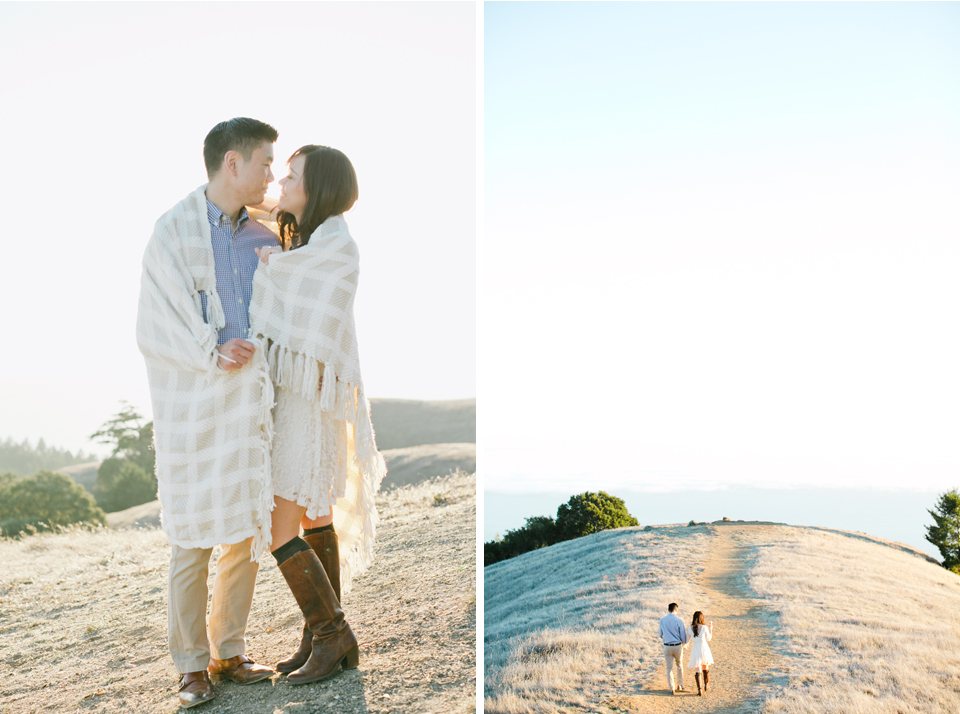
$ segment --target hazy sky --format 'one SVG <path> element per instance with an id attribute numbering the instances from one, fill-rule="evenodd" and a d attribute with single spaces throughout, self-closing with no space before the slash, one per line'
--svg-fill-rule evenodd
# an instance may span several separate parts
<path id="1" fill-rule="evenodd" d="M 85 439 L 126 400 L 149 414 L 145 366 L 134 341 L 142 253 L 157 217 L 206 180 L 202 158 L 202 139 L 217 122 L 236 116 L 252 116 L 274 125 L 280 133 L 273 173 L 282 178 L 287 157 L 302 144 L 333 145 L 350 157 L 358 173 L 361 199 L 346 217 L 363 256 L 356 314 L 365 384 L 369 397 L 449 399 L 475 396 L 476 6 L 472 3 L 0 3 L 0 118 L 8 164 L 0 179 L 0 194 L 6 202 L 0 299 L 5 308 L 0 349 L 0 438 L 38 439 L 73 450 L 99 448 Z"/>
<path id="2" fill-rule="evenodd" d="M 493 3 L 485 6 L 484 238 L 480 249 L 481 438 L 485 489 L 502 491 L 711 488 L 728 484 L 943 488 L 960 486 L 960 279 L 960 6 L 956 3 Z"/>

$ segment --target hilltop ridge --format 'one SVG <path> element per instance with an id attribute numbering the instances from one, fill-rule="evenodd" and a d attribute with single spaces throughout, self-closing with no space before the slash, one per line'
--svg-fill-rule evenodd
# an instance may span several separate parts
<path id="1" fill-rule="evenodd" d="M 960 711 L 960 653 L 954 644 L 960 633 L 955 614 L 960 606 L 960 577 L 935 564 L 924 552 L 863 534 L 789 525 L 760 525 L 723 521 L 709 524 L 642 527 L 607 531 L 537 550 L 485 568 L 484 710 L 492 714 L 617 711 L 650 714 L 678 710 L 675 698 L 668 695 L 657 625 L 669 602 L 679 602 L 685 620 L 698 608 L 716 622 L 710 697 L 684 697 L 683 709 L 693 712 L 760 712 L 764 714 L 832 714 L 857 711 L 884 713 Z"/>

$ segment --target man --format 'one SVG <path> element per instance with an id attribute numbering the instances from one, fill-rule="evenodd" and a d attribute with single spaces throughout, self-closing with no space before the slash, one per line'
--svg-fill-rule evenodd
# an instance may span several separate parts
<path id="1" fill-rule="evenodd" d="M 670 603 L 668 607 L 668 614 L 660 619 L 659 634 L 663 642 L 668 684 L 671 694 L 675 695 L 683 691 L 683 665 L 682 661 L 683 647 L 688 641 L 688 636 L 683 622 L 678 615 L 679 609 L 677 603 Z M 675 686 L 673 667 L 676 662 L 678 686 Z"/>
<path id="2" fill-rule="evenodd" d="M 275 671 L 246 658 L 244 634 L 258 570 L 256 558 L 269 537 L 269 509 L 272 499 L 269 471 L 269 412 L 273 394 L 261 349 L 248 339 L 249 309 L 258 248 L 279 245 L 274 233 L 250 217 L 246 207 L 262 203 L 272 175 L 273 145 L 279 135 L 273 127 L 251 118 L 237 118 L 216 125 L 204 140 L 204 159 L 209 181 L 158 219 L 144 257 L 137 325 L 138 344 L 146 362 L 154 415 L 154 435 L 162 524 L 172 548 L 169 572 L 168 639 L 171 654 L 179 674 L 178 698 L 185 709 L 214 698 L 210 677 L 248 684 L 271 676 Z M 215 544 L 221 545 L 212 597 L 208 637 L 206 619 L 208 565 Z"/>

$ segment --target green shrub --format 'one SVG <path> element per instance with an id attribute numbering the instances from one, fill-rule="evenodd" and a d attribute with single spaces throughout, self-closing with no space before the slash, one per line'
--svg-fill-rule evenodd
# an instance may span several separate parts
<path id="1" fill-rule="evenodd" d="M 97 506 L 93 498 L 80 486 L 63 474 L 47 471 L 42 471 L 30 477 L 9 479 L 6 474 L 0 481 L 0 528 L 3 536 L 16 535 L 22 531 L 41 530 L 82 522 L 106 526 L 105 512 Z"/>
<path id="2" fill-rule="evenodd" d="M 580 537 L 605 530 L 639 525 L 638 520 L 630 515 L 622 499 L 600 492 L 596 493 L 586 492 L 570 498 L 567 504 L 561 505 L 558 509 L 556 525 L 564 540 Z"/>
<path id="3" fill-rule="evenodd" d="M 140 466 L 132 461 L 115 457 L 110 457 L 102 462 L 98 470 L 97 480 L 94 490 L 97 504 L 108 513 L 119 511 L 154 500 L 157 496 L 157 483 L 154 474 L 149 474 Z"/>

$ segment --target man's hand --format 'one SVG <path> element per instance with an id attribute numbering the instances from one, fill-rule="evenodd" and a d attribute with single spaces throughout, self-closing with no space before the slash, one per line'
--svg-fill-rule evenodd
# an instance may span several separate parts
<path id="1" fill-rule="evenodd" d="M 264 246 L 260 248 L 255 248 L 255 251 L 262 263 L 268 264 L 270 255 L 276 253 L 284 252 L 279 246 Z"/>
<path id="2" fill-rule="evenodd" d="M 217 348 L 218 352 L 225 357 L 232 361 L 225 359 L 218 359 L 218 364 L 223 370 L 228 371 L 240 369 L 249 361 L 253 354 L 255 347 L 251 342 L 238 338 L 233 338 Z"/>

